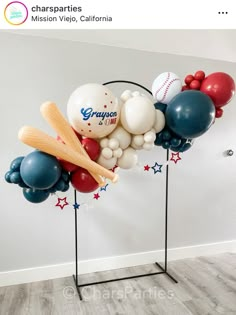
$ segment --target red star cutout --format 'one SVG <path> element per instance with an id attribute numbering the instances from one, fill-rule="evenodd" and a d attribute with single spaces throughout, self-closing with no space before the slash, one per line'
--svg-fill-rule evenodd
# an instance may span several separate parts
<path id="1" fill-rule="evenodd" d="M 149 171 L 150 167 L 149 165 L 145 165 L 144 167 L 144 171 Z"/>
<path id="2" fill-rule="evenodd" d="M 116 169 L 117 168 L 119 167 L 116 165 L 110 170 L 114 173 Z"/>
<path id="3" fill-rule="evenodd" d="M 61 211 L 65 206 L 69 205 L 69 204 L 66 199 L 68 198 L 66 197 L 62 198 L 58 198 L 58 201 L 56 205 L 54 206 L 57 206 L 61 208 Z"/>
<path id="4" fill-rule="evenodd" d="M 174 162 L 176 165 L 178 161 L 182 159 L 181 158 L 179 155 L 179 152 L 175 153 L 171 153 L 171 159 L 170 160 Z"/>
<path id="5" fill-rule="evenodd" d="M 94 195 L 94 199 L 98 200 L 100 197 L 99 193 L 95 193 Z"/>

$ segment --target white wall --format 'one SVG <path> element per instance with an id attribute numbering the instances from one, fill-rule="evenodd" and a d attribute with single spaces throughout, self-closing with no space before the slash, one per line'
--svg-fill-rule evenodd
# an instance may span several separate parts
<path id="1" fill-rule="evenodd" d="M 0 272 L 25 268 L 70 262 L 74 260 L 74 241 L 73 237 L 74 227 L 72 206 L 62 211 L 55 207 L 56 198 L 52 197 L 47 201 L 38 205 L 30 204 L 25 200 L 19 187 L 5 183 L 4 176 L 9 167 L 10 162 L 17 156 L 26 154 L 32 150 L 16 140 L 18 129 L 25 124 L 29 124 L 54 134 L 41 117 L 39 111 L 40 104 L 47 100 L 54 100 L 65 114 L 68 96 L 79 85 L 90 82 L 102 83 L 109 80 L 122 79 L 133 80 L 150 88 L 154 77 L 163 71 L 172 71 L 178 73 L 182 79 L 187 74 L 202 69 L 209 73 L 217 71 L 224 71 L 236 78 L 236 64 L 195 58 L 162 54 L 73 42 L 30 37 L 4 33 L 0 33 L 1 48 L 0 53 L 1 151 L 1 171 L 0 176 L 1 188 L 0 227 Z M 170 233 L 169 244 L 170 248 L 236 240 L 236 202 L 235 198 L 236 184 L 236 155 L 230 158 L 222 156 L 224 151 L 230 148 L 236 151 L 236 100 L 225 109 L 223 120 L 217 120 L 212 129 L 196 141 L 192 149 L 184 154 L 181 163 L 170 165 L 170 208 L 169 229 Z M 79 216 L 79 239 L 80 259 L 84 260 L 112 256 L 156 250 L 163 248 L 164 174 L 154 175 L 136 171 L 121 171 L 119 184 L 109 186 L 107 193 L 103 193 L 99 201 L 93 201 L 94 208 L 87 210 L 82 207 Z M 165 162 L 165 153 L 163 149 L 156 148 L 151 152 L 140 153 L 140 163 Z M 126 86 L 110 87 L 117 93 L 123 90 Z M 65 194 L 73 203 L 73 189 Z M 81 195 L 79 200 L 83 202 L 92 197 Z"/>

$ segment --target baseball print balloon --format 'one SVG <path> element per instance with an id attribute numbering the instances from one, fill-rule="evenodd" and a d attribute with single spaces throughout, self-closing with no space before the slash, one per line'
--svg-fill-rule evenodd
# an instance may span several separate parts
<path id="1" fill-rule="evenodd" d="M 120 110 L 118 98 L 116 98 L 110 90 L 106 86 L 94 83 L 90 83 L 81 86 L 74 91 L 70 97 L 67 106 L 67 115 L 70 123 L 73 128 L 80 134 L 87 137 L 92 138 L 101 138 L 106 136 L 112 132 L 116 127 L 118 123 L 120 114 Z"/>
<path id="2" fill-rule="evenodd" d="M 161 74 L 154 80 L 154 81 L 152 85 L 152 92 L 154 99 L 161 103 L 168 104 L 177 94 L 181 92 L 182 88 L 181 80 L 180 79 L 175 73 L 169 72 L 165 72 Z"/>

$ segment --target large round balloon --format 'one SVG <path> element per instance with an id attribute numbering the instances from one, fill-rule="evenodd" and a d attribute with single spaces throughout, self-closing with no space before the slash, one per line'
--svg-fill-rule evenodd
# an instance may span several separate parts
<path id="1" fill-rule="evenodd" d="M 101 138 L 106 136 L 112 132 L 115 128 L 119 120 L 120 110 L 119 104 L 118 100 L 107 87 L 99 84 L 92 83 L 83 85 L 76 89 L 72 94 L 69 99 L 67 107 L 67 113 L 69 121 L 73 128 L 80 134 L 87 137 L 92 138 Z"/>
<path id="2" fill-rule="evenodd" d="M 219 108 L 226 105 L 228 103 L 229 103 L 233 96 L 235 91 L 235 84 L 233 78 L 229 75 L 225 73 L 221 72 L 217 72 L 211 74 L 205 78 L 202 82 L 200 90 L 201 91 L 209 96 L 212 100 L 216 108 Z"/>
<path id="3" fill-rule="evenodd" d="M 37 189 L 42 190 L 51 188 L 58 180 L 61 175 L 61 167 L 57 159 L 50 155 L 40 151 L 34 151 L 27 155 L 23 160 L 20 167 L 20 173 L 23 180 L 28 186 Z"/>
<path id="4" fill-rule="evenodd" d="M 79 169 L 72 173 L 71 176 L 71 182 L 73 186 L 77 191 L 85 193 L 89 193 L 94 191 L 95 190 L 99 187 L 99 185 L 95 180 L 89 173 L 86 169 L 80 168 Z"/>
<path id="5" fill-rule="evenodd" d="M 181 137 L 190 139 L 195 138 L 200 136 L 208 130 L 214 121 L 215 115 L 215 108 L 213 103 L 211 99 L 206 95 L 199 91 L 193 90 L 188 90 L 182 92 L 176 96 L 169 104 L 166 110 L 166 118 L 167 126 L 174 132 Z"/>
<path id="6" fill-rule="evenodd" d="M 121 123 L 125 130 L 132 134 L 136 134 L 136 135 L 145 133 L 150 130 L 151 130 L 155 122 L 156 117 L 155 108 L 150 100 L 146 97 L 141 95 L 137 95 L 128 99 L 122 106 L 121 111 Z"/>
<path id="7" fill-rule="evenodd" d="M 44 190 L 37 190 L 30 188 L 23 188 L 23 194 L 26 199 L 30 202 L 35 203 L 40 203 L 44 201 L 49 197 L 50 193 Z"/>

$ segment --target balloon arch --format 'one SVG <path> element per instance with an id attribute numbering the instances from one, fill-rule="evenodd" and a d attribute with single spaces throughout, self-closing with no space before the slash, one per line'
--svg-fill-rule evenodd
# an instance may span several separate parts
<path id="1" fill-rule="evenodd" d="M 71 184 L 75 190 L 84 193 L 90 193 L 101 187 L 106 187 L 106 178 L 115 183 L 118 179 L 117 173 L 113 171 L 118 167 L 124 169 L 134 168 L 138 161 L 137 151 L 142 150 L 152 150 L 155 145 L 178 153 L 184 152 L 192 147 L 194 139 L 199 137 L 206 132 L 213 124 L 216 118 L 221 118 L 223 114 L 223 107 L 231 101 L 235 91 L 235 83 L 231 76 L 222 72 L 218 72 L 205 76 L 204 71 L 198 71 L 193 75 L 186 75 L 183 87 L 179 77 L 171 72 L 164 72 L 155 79 L 152 85 L 152 92 L 138 83 L 122 80 L 107 82 L 102 85 L 94 83 L 82 85 L 75 90 L 70 97 L 67 106 L 68 122 L 53 102 L 46 102 L 40 107 L 41 114 L 58 135 L 56 139 L 33 127 L 25 126 L 20 129 L 18 137 L 22 142 L 36 149 L 26 156 L 17 157 L 10 163 L 10 169 L 5 175 L 5 180 L 9 183 L 18 184 L 23 190 L 24 198 L 33 203 L 39 203 L 44 201 L 51 195 L 58 191 L 66 192 Z M 106 86 L 113 83 L 129 83 L 140 87 L 153 96 L 152 100 L 141 92 L 127 90 L 118 98 Z"/>

